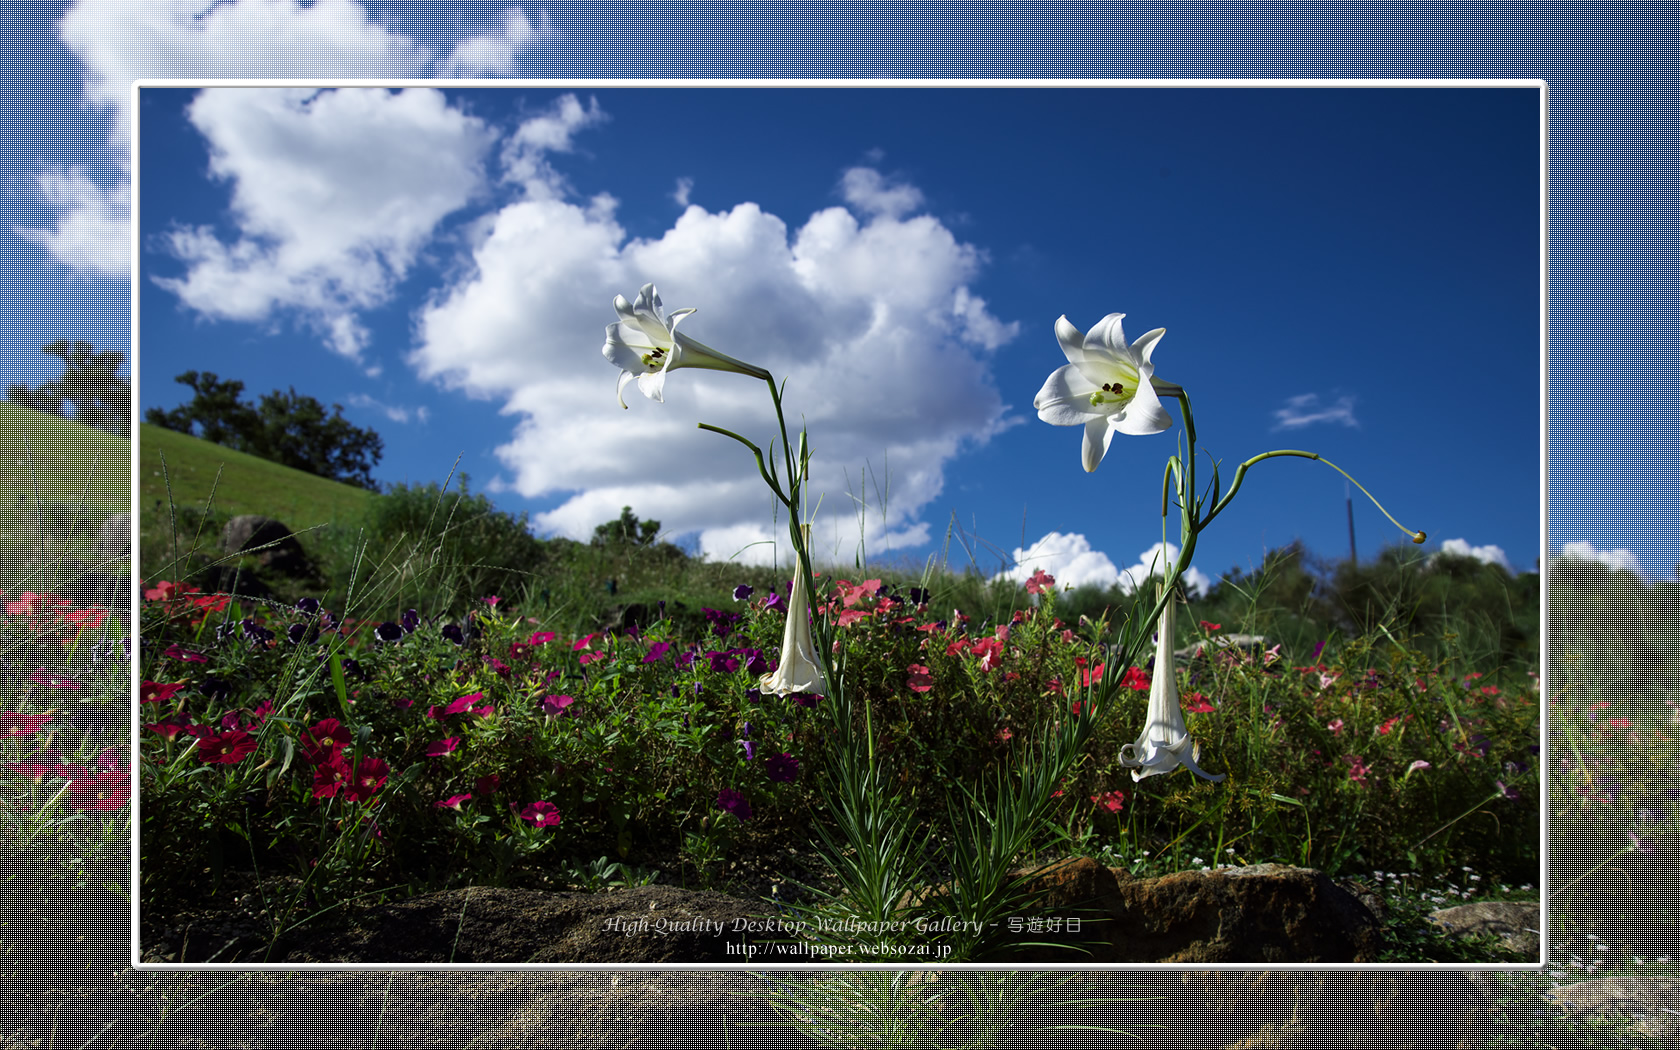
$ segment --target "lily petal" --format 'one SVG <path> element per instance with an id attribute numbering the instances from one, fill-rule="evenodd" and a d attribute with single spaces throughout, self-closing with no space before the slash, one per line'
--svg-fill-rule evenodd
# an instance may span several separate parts
<path id="1" fill-rule="evenodd" d="M 620 295 L 614 297 L 614 307 L 620 321 L 607 326 L 602 352 L 606 359 L 622 370 L 617 392 L 621 407 L 629 408 L 621 395 L 630 378 L 635 378 L 643 395 L 662 403 L 665 374 L 677 368 L 692 367 L 735 372 L 766 380 L 771 376 L 763 369 L 728 356 L 675 330 L 682 319 L 695 312 L 695 308 L 683 308 L 666 317 L 657 289 L 652 283 L 642 286 L 634 302 Z"/>
<path id="2" fill-rule="evenodd" d="M 1199 750 L 1188 734 L 1177 690 L 1172 642 L 1176 619 L 1174 598 L 1165 605 L 1157 627 L 1157 653 L 1144 730 L 1137 740 L 1122 747 L 1119 756 L 1122 765 L 1130 767 L 1134 782 L 1152 775 L 1167 773 L 1182 764 L 1198 776 L 1216 783 L 1225 780 L 1225 774 L 1209 775 L 1198 766 Z"/>
<path id="3" fill-rule="evenodd" d="M 788 603 L 787 618 L 777 669 L 760 677 L 760 691 L 784 695 L 795 692 L 823 692 L 825 688 L 823 674 L 817 659 L 810 625 L 809 602 L 803 570 L 796 566 Z M 808 550 L 810 524 L 805 524 L 806 541 Z"/>
<path id="4" fill-rule="evenodd" d="M 1111 312 L 1086 333 L 1061 316 L 1054 325 L 1057 340 L 1069 363 L 1051 373 L 1033 400 L 1040 419 L 1057 426 L 1083 426 L 1082 463 L 1087 472 L 1093 471 L 1103 458 L 1114 433 L 1140 436 L 1161 432 L 1173 424 L 1158 395 L 1177 396 L 1182 388 L 1154 379 L 1152 354 L 1166 329 L 1153 329 L 1134 343 L 1127 343 L 1122 324 L 1124 314 Z"/>

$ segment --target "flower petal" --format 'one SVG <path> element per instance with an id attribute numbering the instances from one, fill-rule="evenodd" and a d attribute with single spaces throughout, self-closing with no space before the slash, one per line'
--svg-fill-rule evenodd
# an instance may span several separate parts
<path id="1" fill-rule="evenodd" d="M 1094 472 L 1106 453 L 1110 441 L 1114 432 L 1110 422 L 1111 416 L 1099 415 L 1087 422 L 1085 426 L 1082 450 L 1082 462 L 1086 472 Z"/>
<path id="2" fill-rule="evenodd" d="M 1093 418 L 1104 415 L 1091 406 L 1090 396 L 1096 389 L 1073 364 L 1068 364 L 1056 369 L 1046 380 L 1033 402 L 1041 420 L 1054 425 L 1083 425 Z"/>
<path id="3" fill-rule="evenodd" d="M 1139 383 L 1135 394 L 1111 417 L 1113 429 L 1128 435 L 1138 436 L 1159 433 L 1174 424 L 1171 416 L 1166 412 L 1150 382 Z"/>

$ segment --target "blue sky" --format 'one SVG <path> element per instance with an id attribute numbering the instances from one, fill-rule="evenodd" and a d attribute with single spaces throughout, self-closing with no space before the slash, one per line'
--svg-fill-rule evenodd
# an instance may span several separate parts
<path id="1" fill-rule="evenodd" d="M 762 385 L 730 373 L 674 372 L 663 405 L 627 391 L 628 412 L 614 398 L 617 371 L 599 353 L 614 297 L 655 282 L 668 310 L 696 306 L 683 331 L 787 379 L 786 407 L 811 426 L 819 545 L 845 562 L 855 555 L 864 498 L 863 542 L 874 557 L 921 562 L 960 524 L 983 571 L 1043 567 L 1067 582 L 1113 583 L 1160 542 L 1159 478 L 1181 432 L 1116 437 L 1101 467 L 1088 475 L 1079 463 L 1080 429 L 1040 422 L 1032 398 L 1064 358 L 1052 329 L 1061 314 L 1082 329 L 1122 311 L 1129 339 L 1162 326 L 1155 374 L 1191 392 L 1201 446 L 1226 465 L 1275 447 L 1315 450 L 1356 476 L 1406 525 L 1524 572 L 1539 558 L 1539 104 L 1535 89 L 999 88 L 146 89 L 140 124 L 140 404 L 171 408 L 190 394 L 171 377 L 190 368 L 244 381 L 250 395 L 296 386 L 385 437 L 381 481 L 440 481 L 455 461 L 506 510 L 527 511 L 543 533 L 582 537 L 626 503 L 713 558 L 767 559 L 772 507 L 744 449 L 694 428 L 703 419 L 769 443 L 774 423 Z M 1235 503 L 1200 540 L 1195 565 L 1210 580 L 1298 537 L 1317 555 L 1347 555 L 1346 482 L 1325 466 L 1287 459 L 1256 466 Z M 1354 489 L 1355 528 L 1364 558 L 1403 536 Z"/>
<path id="2" fill-rule="evenodd" d="M 187 394 L 168 377 L 193 366 L 245 381 L 252 396 L 293 384 L 386 437 L 383 480 L 436 480 L 460 454 L 475 486 L 559 532 L 612 512 L 623 498 L 701 546 L 743 542 L 766 530 L 724 448 L 693 445 L 696 418 L 764 434 L 764 405 L 730 376 L 678 373 L 668 404 L 608 410 L 613 370 L 595 355 L 613 295 L 653 279 L 695 335 L 790 378 L 790 406 L 812 422 L 829 517 L 865 465 L 891 469 L 893 501 L 870 537 L 871 553 L 914 561 L 942 545 L 952 519 L 1005 556 L 1054 534 L 1088 555 L 1063 574 L 1096 580 L 1135 564 L 1160 534 L 1147 505 L 1174 434 L 1122 439 L 1095 475 L 1079 470 L 1077 433 L 1037 421 L 1031 396 L 1062 359 L 1050 329 L 1061 313 L 1083 327 L 1121 310 L 1131 337 L 1164 326 L 1157 373 L 1192 390 L 1204 446 L 1229 465 L 1264 448 L 1316 449 L 1362 478 L 1405 523 L 1523 571 L 1538 558 L 1537 114 L 1525 91 L 1347 90 L 684 91 L 573 88 L 583 108 L 567 118 L 556 91 L 460 92 L 448 88 L 407 115 L 428 152 L 383 179 L 402 220 L 372 234 L 354 215 L 327 229 L 257 176 L 263 143 L 222 141 L 231 125 L 187 114 L 196 93 L 158 93 L 141 174 L 160 156 L 167 172 L 150 180 L 139 274 L 143 403 L 172 406 Z M 9 378 L 44 379 L 53 366 L 36 348 L 59 337 L 129 350 L 130 81 L 136 77 L 479 77 L 809 73 L 800 51 L 820 39 L 829 67 L 875 78 L 926 73 L 1166 75 L 1202 62 L 1222 75 L 1461 75 L 1470 65 L 1427 50 L 1400 59 L 1388 36 L 1434 31 L 1436 17 L 1350 14 L 1331 59 L 1225 55 L 1218 33 L 1191 47 L 1182 34 L 1203 23 L 1141 9 L 1125 27 L 1069 7 L 1016 41 L 1008 11 L 954 43 L 932 35 L 910 49 L 878 49 L 878 27 L 788 14 L 767 23 L 791 51 L 739 50 L 718 35 L 734 16 L 695 6 L 682 47 L 626 48 L 625 11 L 587 4 L 436 9 L 406 4 L 83 0 L 14 5 L 0 226 Z M 1587 28 L 1478 54 L 1479 74 L 1552 80 L 1551 549 L 1669 579 L 1680 548 L 1659 494 L 1669 494 L 1672 326 L 1658 142 L 1674 105 L 1645 79 L 1649 12 L 1624 7 Z M 1345 483 L 1325 468 L 1288 461 L 1258 467 L 1237 504 L 1203 537 L 1196 564 L 1211 577 L 1298 537 L 1323 556 L 1346 554 Z M 568 295 L 536 282 L 528 302 L 479 277 L 480 251 L 537 192 L 598 248 L 592 267 L 559 252 Z M 882 282 L 889 269 L 855 266 L 845 287 L 799 254 L 799 234 L 836 208 L 865 231 L 944 239 L 929 282 Z M 493 354 L 463 350 L 471 330 L 440 325 L 482 308 L 524 341 Z M 301 117 L 291 129 L 325 169 L 367 173 L 353 132 L 334 154 Z M 716 268 L 723 216 L 765 238 L 746 270 Z M 855 326 L 891 291 L 896 343 L 864 345 Z M 1400 535 L 1364 502 L 1354 508 L 1365 557 Z M 214 251 L 243 251 L 244 271 L 203 269 Z M 677 237 L 681 187 L 704 221 Z M 1084 42 L 1077 51 L 1030 51 L 1058 34 Z M 1277 430 L 1281 411 L 1319 420 Z M 299 152 L 272 169 L 307 175 Z M 848 537 L 831 530 L 830 548 L 849 558 Z"/>

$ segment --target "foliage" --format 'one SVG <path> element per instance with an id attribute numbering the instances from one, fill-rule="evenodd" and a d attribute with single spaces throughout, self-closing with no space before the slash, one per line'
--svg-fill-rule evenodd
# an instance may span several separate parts
<path id="1" fill-rule="evenodd" d="M 168 411 L 153 407 L 145 415 L 146 422 L 182 433 L 195 433 L 206 440 L 323 477 L 378 490 L 370 472 L 382 457 L 383 441 L 374 431 L 353 426 L 343 415 L 342 405 L 333 404 L 331 417 L 316 398 L 297 395 L 295 388 L 265 394 L 255 408 L 239 399 L 245 385 L 239 380 L 220 380 L 214 373 L 187 371 L 174 378 L 195 391 L 191 401 Z"/>
<path id="2" fill-rule="evenodd" d="M 116 375 L 127 359 L 123 353 L 115 351 L 96 352 L 91 344 L 78 340 L 72 343 L 62 338 L 42 348 L 42 352 L 63 360 L 65 371 L 61 377 L 35 386 L 19 383 L 8 384 L 6 394 L 8 400 L 33 410 L 64 417 L 64 401 L 74 406 L 76 422 L 126 437 L 130 426 L 131 386 L 128 378 Z"/>

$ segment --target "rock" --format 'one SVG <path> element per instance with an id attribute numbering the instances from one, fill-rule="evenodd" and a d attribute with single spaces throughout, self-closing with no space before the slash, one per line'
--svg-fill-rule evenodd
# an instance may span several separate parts
<path id="1" fill-rule="evenodd" d="M 313 567 L 293 531 L 280 521 L 258 515 L 240 515 L 229 520 L 222 533 L 222 547 L 229 554 L 254 553 L 260 565 L 290 576 L 308 576 L 313 574 Z"/>
<path id="2" fill-rule="evenodd" d="M 1432 912 L 1428 919 L 1456 936 L 1471 937 L 1486 934 L 1497 936 L 1502 946 L 1513 952 L 1539 961 L 1540 941 L 1540 907 L 1538 903 L 1485 901 L 1468 904 Z"/>
<path id="3" fill-rule="evenodd" d="M 1107 869 L 1087 857 L 1045 869 L 1028 887 L 1045 893 L 1040 915 L 1062 919 L 1066 938 L 1078 948 L 1021 947 L 1005 957 L 1007 962 L 1176 963 L 1321 963 L 1374 962 L 1381 947 L 1380 926 L 1369 909 L 1319 871 L 1270 864 L 1133 879 L 1121 869 Z M 1065 920 L 1079 918 L 1078 932 Z"/>
<path id="4" fill-rule="evenodd" d="M 1267 639 L 1260 635 L 1233 634 L 1216 636 L 1207 642 L 1198 642 L 1174 651 L 1174 657 L 1184 662 L 1193 659 L 1199 655 L 1211 655 L 1216 652 L 1232 648 L 1239 648 L 1249 653 L 1269 648 Z"/>
<path id="5" fill-rule="evenodd" d="M 1609 977 L 1580 982 L 1552 989 L 1546 995 L 1559 1005 L 1568 1019 L 1611 1022 L 1648 1038 L 1664 1040 L 1673 1045 L 1680 1041 L 1680 985 L 1680 979 L 1660 978 Z"/>
<path id="6" fill-rule="evenodd" d="M 1489 1046 L 1493 1032 L 1490 1006 L 1465 973 L 1320 973 L 1294 971 L 1288 972 L 1185 974 L 1181 1009 L 1193 1000 L 1199 1028 L 1247 1033 L 1224 1043 L 1224 1050 L 1464 1050 Z"/>
<path id="7" fill-rule="evenodd" d="M 747 950 L 774 937 L 763 931 L 768 906 L 706 891 L 651 885 L 600 894 L 476 886 L 430 893 L 391 904 L 333 912 L 310 926 L 283 934 L 272 948 L 252 922 L 191 935 L 191 929 L 172 929 L 145 950 L 151 961 L 318 963 L 747 963 L 752 957 Z"/>
<path id="8" fill-rule="evenodd" d="M 100 526 L 96 542 L 96 548 L 101 555 L 111 558 L 129 557 L 132 544 L 132 520 L 130 514 L 122 513 L 107 518 Z"/>

